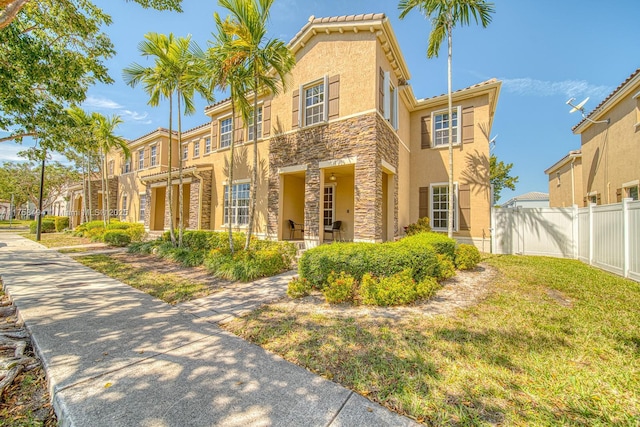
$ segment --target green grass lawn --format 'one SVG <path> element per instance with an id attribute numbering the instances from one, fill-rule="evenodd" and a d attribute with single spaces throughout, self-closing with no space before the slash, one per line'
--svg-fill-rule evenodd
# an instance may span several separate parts
<path id="1" fill-rule="evenodd" d="M 472 308 L 461 311 L 454 317 L 411 317 L 401 321 L 330 317 L 324 314 L 301 314 L 289 305 L 269 306 L 224 326 L 229 330 L 327 378 L 335 381 L 398 412 L 432 425 L 640 425 L 640 284 L 594 269 L 577 261 L 540 257 L 496 256 L 485 260 L 500 271 L 490 296 Z"/>
<path id="2" fill-rule="evenodd" d="M 173 273 L 161 273 L 132 266 L 118 260 L 111 256 L 102 254 L 75 257 L 75 260 L 91 268 L 160 299 L 170 304 L 174 304 L 205 296 L 211 293 L 210 289 L 205 283 L 197 283 Z"/>
<path id="3" fill-rule="evenodd" d="M 15 220 L 15 219 L 10 222 L 9 220 L 0 220 L 0 229 L 7 229 L 14 228 L 28 228 L 31 221 L 29 220 Z"/>
<path id="4" fill-rule="evenodd" d="M 39 243 L 47 247 L 52 248 L 67 246 L 71 246 L 87 244 L 93 243 L 87 238 L 74 236 L 70 234 L 64 233 L 41 233 L 41 239 Z M 22 233 L 22 236 L 32 240 L 36 242 L 36 234 Z"/>

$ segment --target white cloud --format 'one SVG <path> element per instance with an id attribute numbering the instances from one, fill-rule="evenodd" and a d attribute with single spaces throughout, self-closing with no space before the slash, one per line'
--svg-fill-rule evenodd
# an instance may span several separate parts
<path id="1" fill-rule="evenodd" d="M 139 113 L 135 111 L 125 110 L 121 110 L 120 113 L 125 121 L 128 120 L 139 122 L 146 125 L 152 123 L 151 119 L 147 121 L 148 113 L 144 112 L 145 113 Z"/>
<path id="2" fill-rule="evenodd" d="M 85 107 L 105 109 L 122 109 L 123 107 L 115 101 L 105 98 L 89 96 L 86 99 L 83 104 Z"/>
<path id="3" fill-rule="evenodd" d="M 562 95 L 568 98 L 572 97 L 587 96 L 597 99 L 601 99 L 607 96 L 613 89 L 612 87 L 594 85 L 584 80 L 567 80 L 554 82 L 534 79 L 527 77 L 528 78 L 501 79 L 504 90 L 520 95 L 538 96 L 543 97 L 558 95 Z"/>

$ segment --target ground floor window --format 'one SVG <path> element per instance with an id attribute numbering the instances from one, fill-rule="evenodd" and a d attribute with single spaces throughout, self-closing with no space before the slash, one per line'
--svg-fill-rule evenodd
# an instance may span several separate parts
<path id="1" fill-rule="evenodd" d="M 145 220 L 146 202 L 146 195 L 140 195 L 140 198 L 139 221 L 143 221 Z"/>
<path id="2" fill-rule="evenodd" d="M 242 225 L 247 225 L 249 221 L 249 197 L 250 183 L 241 183 L 232 185 L 231 205 L 229 202 L 229 189 L 228 185 L 224 185 L 224 222 L 225 224 Z M 229 205 L 232 208 L 230 213 L 229 210 Z M 231 214 L 231 218 L 229 218 L 229 214 Z"/>
<path id="3" fill-rule="evenodd" d="M 448 231 L 448 219 L 449 214 L 448 210 L 449 198 L 449 187 L 448 183 L 431 184 L 431 210 L 430 214 L 431 218 L 432 229 L 438 231 Z M 453 229 L 457 231 L 457 184 L 454 184 L 454 201 Z"/>
<path id="4" fill-rule="evenodd" d="M 624 190 L 625 194 L 625 198 L 630 198 L 634 200 L 635 201 L 639 200 L 639 189 L 638 185 L 633 185 L 635 186 L 626 187 Z"/>
<path id="5" fill-rule="evenodd" d="M 334 198 L 335 192 L 335 187 L 331 185 L 324 187 L 323 208 L 323 223 L 324 227 L 332 227 L 334 221 L 335 213 L 335 202 Z"/>
<path id="6" fill-rule="evenodd" d="M 128 206 L 128 198 L 126 194 L 125 193 L 122 197 L 122 203 L 120 212 L 121 220 L 125 221 L 127 216 Z"/>

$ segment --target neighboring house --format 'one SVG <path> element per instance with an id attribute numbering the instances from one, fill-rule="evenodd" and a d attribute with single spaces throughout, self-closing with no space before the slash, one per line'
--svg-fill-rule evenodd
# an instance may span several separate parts
<path id="1" fill-rule="evenodd" d="M 529 192 L 524 194 L 514 197 L 509 200 L 500 206 L 503 208 L 544 208 L 550 206 L 550 199 L 549 194 L 540 192 Z"/>
<path id="2" fill-rule="evenodd" d="M 582 186 L 577 204 L 585 207 L 589 203 L 603 204 L 618 203 L 624 198 L 638 199 L 640 176 L 640 68 L 632 74 L 577 125 L 573 129 L 573 133 L 581 135 Z M 569 199 L 567 198 L 553 206 L 569 205 Z M 550 188 L 553 179 L 550 175 Z"/>
<path id="3" fill-rule="evenodd" d="M 403 227 L 424 216 L 430 217 L 433 230 L 447 232 L 448 202 L 447 95 L 417 100 L 409 83 L 410 75 L 388 19 L 383 13 L 325 18 L 311 18 L 289 44 L 298 62 L 288 77 L 287 89 L 277 96 L 263 95 L 258 102 L 258 149 L 259 165 L 255 230 L 259 236 L 275 239 L 290 238 L 290 220 L 303 225 L 305 240 L 310 247 L 334 236 L 324 230 L 341 221 L 340 237 L 347 240 L 374 242 L 391 241 L 403 235 Z M 184 216 L 186 228 L 224 230 L 230 222 L 234 229 L 243 230 L 248 223 L 250 178 L 253 161 L 253 128 L 247 129 L 239 117 L 232 117 L 230 100 L 226 99 L 204 109 L 210 122 L 183 132 L 180 152 L 184 159 Z M 501 84 L 493 79 L 453 93 L 454 170 L 455 191 L 454 238 L 482 246 L 490 228 L 489 149 L 488 143 Z M 129 143 L 133 157 L 133 167 L 123 169 L 118 179 L 119 208 L 128 210 L 127 220 L 143 221 L 149 230 L 165 230 L 168 226 L 166 149 L 168 145 L 168 131 L 161 129 Z M 158 147 L 161 163 L 151 168 L 146 151 L 138 169 L 138 150 L 148 150 L 155 143 Z M 236 145 L 233 182 L 228 182 L 229 150 L 232 134 Z M 177 154 L 175 150 L 173 184 L 177 186 Z M 122 164 L 121 152 L 111 154 L 117 166 Z M 228 187 L 232 185 L 232 198 L 228 200 Z M 175 190 L 174 207 L 178 204 Z"/>
<path id="4" fill-rule="evenodd" d="M 580 150 L 571 151 L 564 157 L 549 168 L 544 173 L 548 175 L 549 183 L 549 192 L 548 199 L 550 207 L 569 207 L 575 205 L 582 205 L 583 201 L 583 183 L 582 154 Z"/>

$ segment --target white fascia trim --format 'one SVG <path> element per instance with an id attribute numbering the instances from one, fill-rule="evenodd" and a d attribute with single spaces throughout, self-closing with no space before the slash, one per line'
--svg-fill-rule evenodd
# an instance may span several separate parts
<path id="1" fill-rule="evenodd" d="M 282 167 L 278 169 L 278 174 L 282 174 L 306 171 L 308 168 L 307 164 L 304 164 L 300 165 L 296 165 L 292 166 Z"/>
<path id="2" fill-rule="evenodd" d="M 633 99 L 640 99 L 640 92 L 636 93 L 633 97 Z"/>
<path id="3" fill-rule="evenodd" d="M 396 174 L 396 168 L 392 165 L 383 159 L 381 159 L 381 164 L 383 169 L 388 172 L 392 174 Z"/>
<path id="4" fill-rule="evenodd" d="M 248 183 L 252 182 L 251 181 L 248 177 L 247 179 L 234 179 L 233 182 L 234 185 Z M 227 181 L 229 180 L 224 180 L 223 183 L 224 186 L 227 186 L 229 182 Z"/>
<path id="5" fill-rule="evenodd" d="M 625 188 L 636 186 L 637 186 L 640 184 L 640 180 L 636 180 L 638 179 L 628 182 L 622 184 L 622 187 Z"/>
<path id="6" fill-rule="evenodd" d="M 357 156 L 350 156 L 352 157 L 347 157 L 340 159 L 329 160 L 325 161 L 319 162 L 319 167 L 320 169 L 325 168 L 344 165 L 355 164 L 357 163 Z"/>

